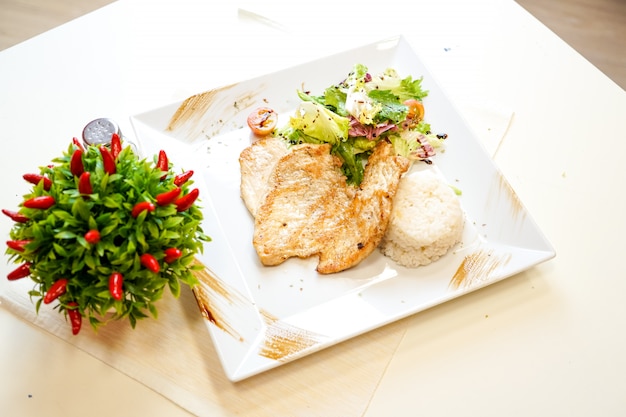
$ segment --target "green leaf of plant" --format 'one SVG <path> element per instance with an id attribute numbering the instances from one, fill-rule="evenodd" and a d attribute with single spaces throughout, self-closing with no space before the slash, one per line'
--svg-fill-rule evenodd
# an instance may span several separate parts
<path id="1" fill-rule="evenodd" d="M 158 317 L 158 312 L 155 305 L 151 303 L 149 303 L 148 306 L 150 312 L 153 317 L 153 318 L 157 319 Z"/>
<path id="2" fill-rule="evenodd" d="M 74 203 L 72 206 L 72 213 L 76 216 L 80 218 L 84 221 L 88 220 L 90 216 L 90 212 L 88 204 L 82 198 L 78 198 Z"/>
<path id="3" fill-rule="evenodd" d="M 95 269 L 97 266 L 97 264 L 95 258 L 91 256 L 85 256 L 84 260 L 86 265 L 91 269 Z"/>
<path id="4" fill-rule="evenodd" d="M 73 239 L 77 237 L 78 236 L 74 233 L 70 231 L 65 230 L 57 233 L 54 236 L 55 239 L 61 239 L 59 240 L 66 239 Z"/>
<path id="5" fill-rule="evenodd" d="M 165 221 L 163 225 L 164 229 L 170 229 L 174 228 L 183 222 L 184 218 L 185 217 L 179 216 L 175 216 L 177 217 L 168 217 Z"/>
<path id="6" fill-rule="evenodd" d="M 180 238 L 180 234 L 177 232 L 169 230 L 165 230 L 161 235 L 161 239 L 166 240 L 173 240 L 178 239 Z"/>
<path id="7" fill-rule="evenodd" d="M 168 282 L 170 290 L 174 297 L 177 298 L 180 296 L 180 292 L 181 290 L 179 281 L 176 279 L 170 279 Z"/>
<path id="8" fill-rule="evenodd" d="M 116 195 L 117 196 L 108 196 L 104 198 L 103 198 L 102 202 L 106 207 L 111 208 L 117 209 L 122 208 L 122 202 L 120 196 Z"/>
<path id="9" fill-rule="evenodd" d="M 55 252 L 59 255 L 63 257 L 67 257 L 67 251 L 59 244 L 55 242 L 53 242 L 53 247 Z"/>

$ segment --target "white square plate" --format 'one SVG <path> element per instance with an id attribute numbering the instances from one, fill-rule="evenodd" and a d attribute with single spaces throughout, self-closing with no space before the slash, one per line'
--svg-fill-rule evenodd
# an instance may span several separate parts
<path id="1" fill-rule="evenodd" d="M 176 166 L 195 170 L 194 180 L 200 189 L 205 219 L 202 227 L 212 240 L 198 259 L 206 268 L 198 276 L 202 284 L 194 291 L 228 378 L 238 381 L 511 276 L 553 257 L 555 253 L 507 182 L 430 73 L 401 35 L 299 66 L 195 95 L 185 100 L 131 117 L 131 121 L 145 154 L 154 154 L 164 148 Z M 412 269 L 401 267 L 377 251 L 356 267 L 337 274 L 323 276 L 314 271 L 318 259 L 291 259 L 277 267 L 262 267 L 252 245 L 253 220 L 240 198 L 239 153 L 251 143 L 251 136 L 245 120 L 251 110 L 265 104 L 288 117 L 299 101 L 295 91 L 300 87 L 319 95 L 327 86 L 342 80 L 356 63 L 363 63 L 374 74 L 392 66 L 402 76 L 424 77 L 422 86 L 430 92 L 425 100 L 426 118 L 436 132 L 447 132 L 446 149 L 434 157 L 432 167 L 462 192 L 461 201 L 467 219 L 462 242 L 444 257 L 428 266 Z"/>

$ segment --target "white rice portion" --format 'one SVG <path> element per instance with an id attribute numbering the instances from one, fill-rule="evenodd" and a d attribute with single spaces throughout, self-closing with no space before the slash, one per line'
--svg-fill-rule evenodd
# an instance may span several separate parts
<path id="1" fill-rule="evenodd" d="M 444 255 L 456 244 L 461 240 L 465 223 L 464 216 L 459 199 L 451 187 L 444 182 L 440 177 L 429 171 L 417 171 L 407 175 L 401 180 L 393 202 L 393 207 L 386 233 L 380 245 L 381 252 L 401 265 L 412 268 L 429 264 Z"/>

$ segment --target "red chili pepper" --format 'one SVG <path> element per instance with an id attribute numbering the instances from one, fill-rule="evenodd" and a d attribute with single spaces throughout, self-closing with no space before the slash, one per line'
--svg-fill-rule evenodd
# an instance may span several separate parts
<path id="1" fill-rule="evenodd" d="M 66 310 L 70 319 L 72 330 L 73 335 L 77 335 L 80 331 L 82 323 L 82 316 L 78 308 L 78 303 L 74 302 L 68 302 Z"/>
<path id="2" fill-rule="evenodd" d="M 83 153 L 82 147 L 75 150 L 72 155 L 70 162 L 70 170 L 73 175 L 79 177 L 84 171 L 84 167 L 82 159 Z"/>
<path id="3" fill-rule="evenodd" d="M 103 165 L 104 171 L 110 175 L 115 174 L 116 170 L 116 165 L 115 160 L 112 155 L 108 148 L 104 146 L 100 146 L 99 150 L 102 156 L 103 161 Z"/>
<path id="4" fill-rule="evenodd" d="M 142 211 L 147 210 L 152 213 L 155 209 L 155 208 L 154 204 L 150 202 L 144 201 L 145 202 L 136 203 L 131 212 L 131 215 L 135 218 L 137 218 Z"/>
<path id="5" fill-rule="evenodd" d="M 118 160 L 117 159 L 122 150 L 121 140 L 118 134 L 113 132 L 110 145 L 111 149 L 111 153 L 114 160 Z"/>
<path id="6" fill-rule="evenodd" d="M 83 151 L 84 151 L 84 148 L 80 141 L 75 137 L 73 137 L 72 141 L 75 146 Z"/>
<path id="7" fill-rule="evenodd" d="M 176 248 L 169 248 L 164 251 L 165 255 L 164 261 L 169 264 L 171 264 L 182 256 L 182 252 L 180 249 Z"/>
<path id="8" fill-rule="evenodd" d="M 18 223 L 25 223 L 29 221 L 29 218 L 17 212 L 4 209 L 2 209 L 2 213 L 9 217 L 10 218 L 14 221 Z"/>
<path id="9" fill-rule="evenodd" d="M 157 274 L 160 270 L 160 266 L 158 262 L 154 256 L 146 253 L 146 254 L 141 255 L 140 260 L 142 265 L 151 271 Z"/>
<path id="10" fill-rule="evenodd" d="M 180 187 L 181 185 L 185 183 L 193 176 L 194 172 L 193 170 L 189 170 L 176 176 L 174 179 L 174 183 L 175 185 Z"/>
<path id="11" fill-rule="evenodd" d="M 156 197 L 156 201 L 158 205 L 163 206 L 167 205 L 174 202 L 177 199 L 181 192 L 180 188 L 176 187 L 170 191 L 159 194 Z"/>
<path id="12" fill-rule="evenodd" d="M 25 248 L 26 245 L 32 242 L 32 240 L 12 240 L 6 242 L 7 246 L 15 251 L 24 252 Z"/>
<path id="13" fill-rule="evenodd" d="M 109 291 L 113 299 L 117 300 L 121 300 L 123 296 L 123 276 L 120 272 L 115 272 L 110 275 L 109 280 Z"/>
<path id="14" fill-rule="evenodd" d="M 26 277 L 31 274 L 30 273 L 30 268 L 32 264 L 31 262 L 25 262 L 7 275 L 8 280 L 15 280 L 20 279 Z"/>
<path id="15" fill-rule="evenodd" d="M 175 205 L 177 206 L 177 211 L 180 212 L 184 211 L 190 208 L 195 202 L 199 195 L 199 191 L 196 187 L 186 195 L 180 198 L 175 201 Z"/>
<path id="16" fill-rule="evenodd" d="M 54 197 L 47 195 L 42 196 L 34 197 L 28 200 L 24 201 L 23 205 L 28 208 L 39 209 L 43 209 L 43 210 L 47 209 L 51 207 L 56 203 Z"/>
<path id="17" fill-rule="evenodd" d="M 44 304 L 48 304 L 55 300 L 66 292 L 68 280 L 64 278 L 61 278 L 53 283 L 45 295 L 43 299 Z"/>
<path id="18" fill-rule="evenodd" d="M 84 237 L 88 244 L 97 244 L 100 240 L 100 234 L 98 230 L 92 229 L 85 233 Z"/>
<path id="19" fill-rule="evenodd" d="M 38 174 L 31 173 L 23 174 L 23 178 L 27 181 L 33 184 L 38 185 L 42 180 L 43 182 L 43 186 L 44 190 L 49 191 L 52 185 L 52 181 L 48 178 L 42 175 Z"/>
<path id="20" fill-rule="evenodd" d="M 158 156 L 157 164 L 157 168 L 166 173 L 169 171 L 169 163 L 167 155 L 164 150 L 160 150 Z M 166 176 L 166 174 L 164 174 L 161 178 L 162 181 Z"/>
<path id="21" fill-rule="evenodd" d="M 85 171 L 80 175 L 78 183 L 78 189 L 79 193 L 84 195 L 88 195 L 93 193 L 93 190 L 90 179 L 90 172 Z"/>

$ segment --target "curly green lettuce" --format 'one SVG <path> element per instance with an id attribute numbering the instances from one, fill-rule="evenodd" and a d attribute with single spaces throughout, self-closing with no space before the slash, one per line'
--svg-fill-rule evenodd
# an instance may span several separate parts
<path id="1" fill-rule="evenodd" d="M 363 177 L 364 166 L 372 150 L 379 141 L 385 139 L 393 143 L 397 153 L 412 159 L 426 158 L 434 154 L 434 149 L 441 147 L 442 143 L 436 136 L 430 133 L 430 126 L 423 121 L 409 120 L 409 107 L 403 103 L 410 99 L 421 101 L 428 95 L 428 91 L 422 88 L 422 78 L 415 79 L 411 76 L 401 78 L 395 69 L 389 68 L 377 75 L 371 75 L 367 66 L 357 63 L 342 81 L 326 88 L 322 95 L 314 95 L 298 90 L 297 94 L 302 101 L 287 125 L 277 131 L 277 135 L 293 144 L 302 143 L 328 143 L 332 145 L 332 152 L 343 160 L 342 169 L 349 183 L 359 185 Z"/>

